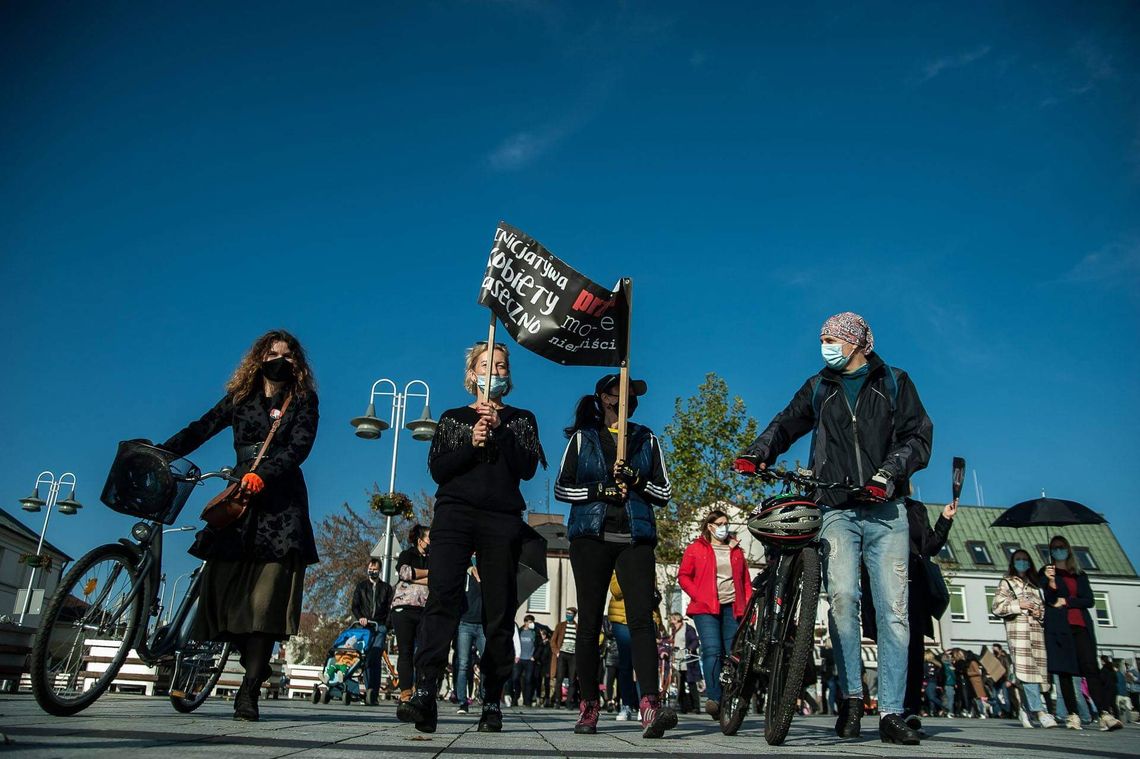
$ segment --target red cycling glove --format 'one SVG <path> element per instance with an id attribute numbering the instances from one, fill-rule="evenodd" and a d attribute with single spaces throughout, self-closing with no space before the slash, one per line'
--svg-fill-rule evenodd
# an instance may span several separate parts
<path id="1" fill-rule="evenodd" d="M 243 475 L 241 482 L 242 489 L 252 494 L 258 494 L 264 489 L 265 484 L 262 478 L 255 473 L 251 472 Z"/>

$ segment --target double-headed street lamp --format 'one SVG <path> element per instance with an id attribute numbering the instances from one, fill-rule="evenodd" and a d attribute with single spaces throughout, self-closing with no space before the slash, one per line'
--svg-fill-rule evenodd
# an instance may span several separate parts
<path id="1" fill-rule="evenodd" d="M 351 425 L 356 428 L 356 435 L 364 439 L 374 440 L 379 439 L 383 431 L 390 428 L 394 430 L 389 489 L 389 496 L 394 495 L 396 470 L 401 429 L 408 429 L 415 440 L 430 441 L 434 435 L 438 423 L 430 417 L 430 389 L 427 383 L 421 380 L 411 380 L 400 393 L 397 384 L 389 378 L 382 378 L 373 383 L 365 415 L 351 420 Z M 395 514 L 393 503 L 381 504 L 381 510 L 386 516 L 382 575 L 386 582 L 390 580 L 392 518 Z M 410 422 L 406 421 L 407 400 L 411 398 L 423 398 L 425 403 L 421 417 Z M 375 398 L 391 396 L 390 422 L 386 422 L 376 416 Z M 414 386 L 422 386 L 422 392 L 411 392 Z M 389 385 L 391 390 L 377 390 L 382 385 Z"/>
<path id="2" fill-rule="evenodd" d="M 21 508 L 31 513 L 36 513 L 46 506 L 45 518 L 31 567 L 31 571 L 18 622 L 21 626 L 30 606 L 36 572 L 43 560 L 41 553 L 52 508 L 58 505 L 58 510 L 65 515 L 75 515 L 82 506 L 75 498 L 76 479 L 74 473 L 66 472 L 57 479 L 51 471 L 44 471 L 39 474 L 35 483 L 33 493 L 29 496 L 20 500 Z M 66 485 L 70 485 L 71 489 L 67 498 L 58 501 L 59 490 Z M 47 500 L 41 498 L 39 489 L 42 484 L 48 487 Z"/>

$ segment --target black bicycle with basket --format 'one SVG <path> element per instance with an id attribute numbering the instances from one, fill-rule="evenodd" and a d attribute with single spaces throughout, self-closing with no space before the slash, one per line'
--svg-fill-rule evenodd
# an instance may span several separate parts
<path id="1" fill-rule="evenodd" d="M 817 542 L 822 519 L 819 505 L 805 494 L 822 489 L 840 489 L 856 492 L 859 488 L 816 480 L 805 469 L 797 472 L 761 469 L 754 476 L 784 484 L 782 493 L 765 499 L 748 517 L 748 529 L 766 548 L 767 565 L 753 580 L 753 593 L 725 661 L 721 675 L 720 727 L 724 735 L 735 735 L 748 712 L 753 696 L 764 692 L 765 738 L 769 745 L 780 745 L 787 737 L 797 700 L 803 689 L 807 662 L 812 655 L 815 622 L 821 579 L 821 565 Z"/>
<path id="2" fill-rule="evenodd" d="M 31 657 L 31 681 L 35 699 L 46 712 L 61 716 L 73 715 L 95 702 L 114 682 L 132 648 L 146 665 L 173 665 L 169 696 L 175 709 L 188 714 L 207 699 L 223 671 L 231 646 L 227 643 L 194 640 L 193 629 L 198 606 L 201 565 L 193 571 L 186 590 L 169 621 L 159 625 L 162 552 L 164 528 L 176 521 L 195 486 L 214 477 L 236 482 L 229 469 L 205 473 L 189 461 L 141 440 L 121 442 L 100 499 L 112 510 L 139 518 L 127 538 L 97 547 L 81 557 L 63 577 L 49 603 L 34 642 Z"/>

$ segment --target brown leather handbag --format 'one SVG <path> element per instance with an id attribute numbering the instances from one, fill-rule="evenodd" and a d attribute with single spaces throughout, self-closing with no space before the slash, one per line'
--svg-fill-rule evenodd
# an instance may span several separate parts
<path id="1" fill-rule="evenodd" d="M 199 517 L 211 528 L 222 529 L 237 521 L 245 514 L 252 494 L 247 490 L 243 489 L 240 482 L 229 485 L 206 505 Z M 293 397 L 289 395 L 276 416 L 266 438 L 249 470 L 251 474 L 261 461 L 277 430 Z"/>

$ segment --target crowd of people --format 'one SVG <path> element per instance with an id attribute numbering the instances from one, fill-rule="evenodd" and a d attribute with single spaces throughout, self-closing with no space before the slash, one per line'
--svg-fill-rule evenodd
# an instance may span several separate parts
<path id="1" fill-rule="evenodd" d="M 353 619 L 377 629 L 366 658 L 365 681 L 374 698 L 380 687 L 380 657 L 390 630 L 398 647 L 399 718 L 424 733 L 436 730 L 441 691 L 452 691 L 460 714 L 480 701 L 479 731 L 500 732 L 505 704 L 577 708 L 576 733 L 594 734 L 602 711 L 616 710 L 618 720 L 640 719 L 643 736 L 658 739 L 677 724 L 677 712 L 665 696 L 675 687 L 683 708 L 696 708 L 703 690 L 707 714 L 718 717 L 720 668 L 753 590 L 752 576 L 723 510 L 709 510 L 678 568 L 691 626 L 679 613 L 658 619 L 656 510 L 673 496 L 662 446 L 650 428 L 619 417 L 623 400 L 631 416 L 648 384 L 631 379 L 624 400 L 620 375 L 606 374 L 573 405 L 554 495 L 569 506 L 568 541 L 578 602 L 552 630 L 529 617 L 516 627 L 517 577 L 526 506 L 519 486 L 546 463 L 534 413 L 504 403 L 514 386 L 506 345 L 483 343 L 468 348 L 462 374 L 471 402 L 442 413 L 427 460 L 437 489 L 431 524 L 414 526 L 397 561 L 395 587 L 388 588 L 373 561 L 351 597 Z M 803 708 L 835 711 L 839 738 L 857 738 L 871 691 L 860 652 L 864 631 L 878 643 L 877 708 L 883 742 L 918 745 L 924 714 L 993 713 L 993 705 L 1017 702 L 1048 727 L 1044 693 L 1070 726 L 1087 704 L 1076 695 L 1087 687 L 1094 716 L 1105 731 L 1121 726 L 1113 712 L 1118 686 L 1097 662 L 1090 587 L 1062 536 L 1052 540 L 1052 562 L 1037 572 L 1025 551 L 1015 554 L 995 601 L 995 613 L 1007 620 L 1010 650 L 1004 676 L 987 692 L 977 656 L 944 654 L 941 668 L 922 656 L 932 613 L 922 587 L 929 558 L 945 540 L 958 504 L 949 504 L 933 529 L 921 504 L 908 498 L 910 478 L 929 462 L 934 427 L 908 374 L 881 359 L 865 320 L 848 311 L 827 319 L 819 332 L 824 369 L 806 380 L 787 405 L 732 465 L 738 475 L 753 475 L 776 462 L 798 438 L 811 434 L 810 467 L 819 479 L 847 486 L 814 494 L 823 514 L 819 540 L 829 612 L 829 644 L 820 655 L 818 700 L 805 688 Z M 193 552 L 205 560 L 197 636 L 233 641 L 247 674 L 234 704 L 234 719 L 258 720 L 258 688 L 266 676 L 272 643 L 298 633 L 304 574 L 317 559 L 302 465 L 314 444 L 318 420 L 316 385 L 299 341 L 283 330 L 260 336 L 245 356 L 218 404 L 163 445 L 183 456 L 231 426 L 241 482 L 252 507 L 234 524 L 199 532 Z M 264 456 L 257 455 L 274 421 L 280 428 Z"/>

